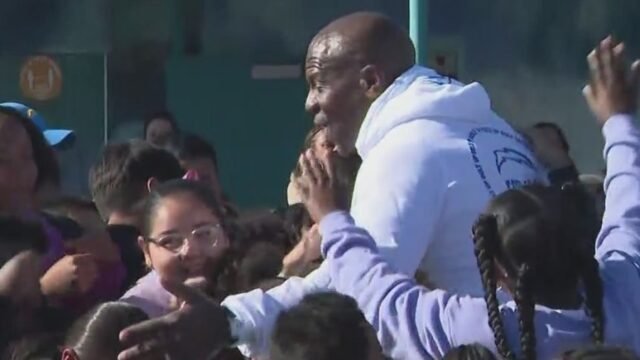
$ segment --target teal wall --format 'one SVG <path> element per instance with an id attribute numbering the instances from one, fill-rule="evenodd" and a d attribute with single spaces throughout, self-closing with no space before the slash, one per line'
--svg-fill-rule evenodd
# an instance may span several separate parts
<path id="1" fill-rule="evenodd" d="M 176 59 L 168 63 L 167 87 L 169 103 L 184 129 L 203 135 L 214 144 L 218 152 L 223 186 L 233 200 L 242 205 L 275 205 L 283 202 L 284 191 L 302 139 L 310 124 L 304 113 L 305 84 L 301 79 L 279 80 L 251 80 L 251 63 L 226 62 L 208 57 L 194 59 Z"/>

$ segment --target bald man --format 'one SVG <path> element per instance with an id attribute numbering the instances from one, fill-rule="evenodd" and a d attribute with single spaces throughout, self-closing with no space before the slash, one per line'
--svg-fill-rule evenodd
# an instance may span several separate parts
<path id="1" fill-rule="evenodd" d="M 368 230 L 376 241 L 383 255 L 401 271 L 412 277 L 419 267 L 434 286 L 464 294 L 483 295 L 470 232 L 473 222 L 492 196 L 509 188 L 544 179 L 524 139 L 492 111 L 488 94 L 478 83 L 463 85 L 430 69 L 415 65 L 415 50 L 406 32 L 384 16 L 370 13 L 357 13 L 335 20 L 316 35 L 309 46 L 305 67 L 309 91 L 305 107 L 313 116 L 315 125 L 326 127 L 327 140 L 335 144 L 338 152 L 344 156 L 356 151 L 364 159 L 355 184 L 351 211 L 356 223 Z M 228 315 L 220 333 L 210 337 L 210 343 L 222 344 L 234 339 L 246 355 L 259 356 L 267 353 L 272 324 L 280 311 L 297 303 L 307 293 L 331 288 L 331 280 L 325 268 L 321 268 L 304 279 L 293 278 L 266 293 L 259 290 L 226 298 L 223 305 Z M 170 320 L 143 325 L 125 333 L 125 339 L 153 338 L 154 329 L 176 321 L 184 326 L 201 320 L 189 312 L 176 312 Z M 386 352 L 390 353 L 394 345 L 385 329 L 376 329 Z M 192 308 L 212 315 L 222 310 L 205 301 Z M 145 352 L 152 346 L 147 342 L 142 348 Z M 365 314 L 375 327 L 375 318 Z M 140 352 L 140 348 L 133 348 L 129 354 Z M 181 286 L 177 292 L 189 292 Z"/>

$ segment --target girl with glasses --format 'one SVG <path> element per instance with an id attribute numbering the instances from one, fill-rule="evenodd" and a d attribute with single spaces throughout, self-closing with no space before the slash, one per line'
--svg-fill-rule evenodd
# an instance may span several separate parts
<path id="1" fill-rule="evenodd" d="M 224 267 L 226 253 L 229 246 L 229 240 L 225 228 L 221 207 L 210 189 L 197 182 L 182 180 L 175 180 L 159 185 L 149 196 L 144 206 L 142 232 L 138 242 L 144 253 L 146 265 L 152 270 L 143 277 L 123 296 L 121 300 L 139 307 L 152 318 L 163 315 L 170 311 L 175 304 L 174 299 L 160 284 L 160 278 L 174 279 L 183 282 L 187 281 L 196 282 L 206 288 L 215 284 Z"/>

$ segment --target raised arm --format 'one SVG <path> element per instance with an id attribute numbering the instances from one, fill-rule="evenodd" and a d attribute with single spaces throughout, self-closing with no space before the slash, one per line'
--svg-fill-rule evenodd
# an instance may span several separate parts
<path id="1" fill-rule="evenodd" d="M 616 45 L 610 37 L 601 42 L 588 57 L 591 78 L 590 85 L 584 88 L 584 93 L 591 110 L 601 125 L 605 141 L 604 155 L 607 165 L 607 175 L 605 181 L 606 202 L 602 228 L 596 242 L 596 256 L 600 262 L 627 260 L 640 270 L 640 133 L 634 122 L 633 115 L 637 109 L 638 86 L 640 82 L 640 60 L 634 63 L 630 73 L 625 70 L 624 44 Z"/>
<path id="2" fill-rule="evenodd" d="M 615 115 L 608 120 L 602 129 L 606 142 L 604 153 L 607 164 L 607 175 L 605 181 L 606 204 L 602 227 L 596 242 L 596 256 L 601 262 L 611 258 L 610 254 L 619 253 L 635 264 L 640 270 L 640 134 L 631 115 Z"/>

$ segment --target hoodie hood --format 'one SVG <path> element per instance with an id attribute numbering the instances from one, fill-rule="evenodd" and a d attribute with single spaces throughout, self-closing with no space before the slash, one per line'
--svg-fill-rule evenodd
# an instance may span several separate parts
<path id="1" fill-rule="evenodd" d="M 489 97 L 484 88 L 479 83 L 473 83 L 466 85 L 439 74 L 431 69 L 415 65 L 396 79 L 371 106 L 360 129 L 356 142 L 357 151 L 363 158 L 390 130 L 399 125 L 417 119 L 450 118 L 475 122 L 486 122 L 490 118 L 494 118 Z M 459 106 L 462 102 L 466 106 Z"/>

